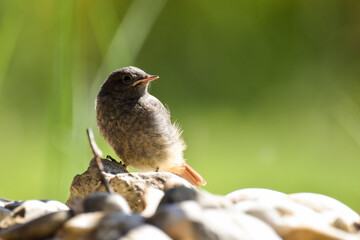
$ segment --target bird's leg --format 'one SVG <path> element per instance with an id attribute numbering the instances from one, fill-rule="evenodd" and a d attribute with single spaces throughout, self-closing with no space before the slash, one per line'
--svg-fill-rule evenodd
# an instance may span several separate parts
<path id="1" fill-rule="evenodd" d="M 159 167 L 157 167 L 155 171 L 158 172 L 159 172 Z"/>

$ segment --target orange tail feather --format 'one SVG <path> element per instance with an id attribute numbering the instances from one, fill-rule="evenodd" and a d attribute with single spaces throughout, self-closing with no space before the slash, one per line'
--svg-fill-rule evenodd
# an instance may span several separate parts
<path id="1" fill-rule="evenodd" d="M 206 185 L 206 181 L 202 178 L 200 174 L 196 172 L 193 168 L 186 163 L 184 164 L 185 168 L 183 172 L 177 174 L 181 177 L 185 179 L 193 185 L 196 186 L 202 185 Z"/>

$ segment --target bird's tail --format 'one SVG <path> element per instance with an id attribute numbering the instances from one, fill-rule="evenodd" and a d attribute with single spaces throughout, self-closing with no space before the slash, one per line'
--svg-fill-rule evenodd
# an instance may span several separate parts
<path id="1" fill-rule="evenodd" d="M 193 185 L 196 186 L 202 185 L 206 185 L 206 181 L 202 178 L 200 174 L 196 172 L 193 168 L 186 163 L 184 163 L 184 170 L 181 172 L 176 174 L 185 179 Z"/>

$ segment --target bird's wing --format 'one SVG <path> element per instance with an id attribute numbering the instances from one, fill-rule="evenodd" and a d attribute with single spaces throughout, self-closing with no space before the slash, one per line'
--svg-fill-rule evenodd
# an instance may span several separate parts
<path id="1" fill-rule="evenodd" d="M 148 107 L 150 111 L 155 111 L 161 115 L 165 116 L 166 117 L 170 120 L 170 113 L 166 107 L 162 104 L 160 100 L 159 100 L 155 97 L 151 95 L 149 95 L 146 103 L 147 109 Z"/>

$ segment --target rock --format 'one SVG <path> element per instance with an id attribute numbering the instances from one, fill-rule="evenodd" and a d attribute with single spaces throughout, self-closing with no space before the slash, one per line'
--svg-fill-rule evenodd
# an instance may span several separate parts
<path id="1" fill-rule="evenodd" d="M 226 195 L 225 197 L 232 202 L 235 203 L 246 200 L 256 200 L 265 199 L 263 200 L 270 199 L 280 199 L 287 198 L 287 194 L 272 190 L 260 188 L 245 188 L 247 189 L 243 189 L 237 190 Z"/>
<path id="2" fill-rule="evenodd" d="M 151 239 L 162 240 L 171 240 L 171 238 L 167 235 L 160 229 L 152 225 L 148 224 L 143 224 L 139 226 L 130 230 L 127 234 L 120 238 L 118 239 L 121 240 L 139 240 L 150 239 L 151 235 Z"/>
<path id="3" fill-rule="evenodd" d="M 114 191 L 122 195 L 127 201 L 132 211 L 141 212 L 145 206 L 143 199 L 145 189 L 150 187 L 162 190 L 164 190 L 166 182 L 176 182 L 180 185 L 191 187 L 190 183 L 174 174 L 167 172 L 157 172 L 135 173 L 128 173 L 124 171 L 124 167 L 120 164 L 115 162 L 102 159 L 104 167 L 104 174 L 112 186 Z M 92 160 L 87 171 L 80 175 L 76 175 L 72 183 L 70 190 L 70 195 L 66 203 L 68 206 L 76 199 L 85 197 L 94 192 L 105 192 L 105 187 L 102 182 L 99 172 L 93 160 Z"/>
<path id="4" fill-rule="evenodd" d="M 185 180 L 171 173 L 165 172 L 130 173 L 119 163 L 102 159 L 104 170 L 101 175 L 93 159 L 86 172 L 80 175 L 75 176 L 71 188 L 71 192 L 67 204 L 71 204 L 71 211 L 67 206 L 60 202 L 52 200 L 44 200 L 14 201 L 0 198 L 0 239 L 51 239 L 56 240 L 96 239 L 119 240 L 156 239 L 162 240 L 175 239 L 196 240 L 235 239 L 258 240 L 262 239 L 273 240 L 289 240 L 316 239 L 327 240 L 341 239 L 360 240 L 360 216 L 342 203 L 325 195 L 306 193 L 288 194 L 266 189 L 257 189 L 253 188 L 237 190 L 225 196 L 214 195 L 203 190 L 194 188 Z M 104 176 L 116 193 L 107 193 L 102 180 Z M 111 187 L 107 191 L 112 192 Z"/>
<path id="5" fill-rule="evenodd" d="M 143 199 L 144 204 L 145 208 L 144 209 L 141 213 L 142 216 L 147 217 L 151 217 L 156 211 L 160 202 L 164 195 L 164 192 L 161 190 L 154 188 L 146 188 L 142 197 Z"/>
<path id="6" fill-rule="evenodd" d="M 6 199 L 0 198 L 0 207 L 5 207 L 5 204 L 7 204 L 11 202 L 13 202 L 13 200 Z"/>
<path id="7" fill-rule="evenodd" d="M 101 180 L 101 177 L 98 170 L 95 159 L 92 159 L 87 170 L 83 174 L 79 175 L 79 174 L 75 176 L 72 182 L 70 189 L 70 195 L 65 205 L 70 205 L 74 199 L 79 198 L 83 198 L 95 192 L 104 192 L 105 188 Z M 115 174 L 120 173 L 127 173 L 127 171 L 122 164 L 114 161 L 110 161 L 105 159 L 101 159 L 103 164 L 105 173 L 107 174 L 108 178 Z"/>
<path id="8" fill-rule="evenodd" d="M 11 201 L 6 203 L 5 202 L 4 207 L 10 210 L 13 210 L 19 206 L 24 202 L 22 201 Z"/>
<path id="9" fill-rule="evenodd" d="M 58 232 L 57 237 L 61 239 L 71 240 L 80 239 L 117 239 L 123 235 L 128 231 L 133 228 L 143 224 L 144 220 L 142 217 L 136 214 L 130 215 L 122 212 L 108 213 L 98 211 L 94 212 L 82 213 L 77 215 L 68 221 L 64 224 L 62 229 Z"/>
<path id="10" fill-rule="evenodd" d="M 44 215 L 26 223 L 13 225 L 7 228 L 0 231 L 0 239 L 8 240 L 29 239 L 44 239 L 53 235 L 58 228 L 67 220 L 72 216 L 71 211 L 59 211 Z"/>
<path id="11" fill-rule="evenodd" d="M 58 211 L 58 208 L 50 204 L 50 205 L 38 200 L 29 200 L 24 202 L 17 207 L 6 217 L 0 222 L 0 227 L 2 228 L 6 228 L 12 225 L 19 223 L 23 223 L 34 219 L 46 214 L 53 212 Z"/>
<path id="12" fill-rule="evenodd" d="M 306 206 L 299 204 L 288 198 L 259 198 L 255 200 L 245 200 L 237 202 L 235 206 L 237 209 L 260 219 L 270 225 L 282 238 L 291 240 L 304 239 L 353 239 L 353 236 L 343 231 L 337 229 L 331 226 L 324 220 L 322 216 Z"/>
<path id="13" fill-rule="evenodd" d="M 63 203 L 55 200 L 40 200 L 45 203 L 46 203 L 47 206 L 52 207 L 59 211 L 64 211 L 69 210 L 69 207 Z"/>
<path id="14" fill-rule="evenodd" d="M 102 212 L 93 212 L 89 213 L 85 213 L 79 214 L 67 221 L 59 231 L 58 230 L 57 236 L 58 238 L 63 239 L 69 240 L 84 239 L 94 233 L 100 222 L 104 217 L 106 215 Z"/>
<path id="15" fill-rule="evenodd" d="M 328 239 L 337 238 L 352 237 L 332 227 L 333 226 L 351 232 L 356 232 L 355 221 L 359 220 L 359 216 L 353 211 L 336 200 L 322 195 L 306 193 L 293 194 L 289 195 L 279 192 L 267 189 L 261 189 L 252 188 L 238 190 L 226 195 L 226 198 L 232 201 L 235 205 L 237 209 L 258 217 L 269 224 L 283 237 L 287 239 L 298 239 L 311 237 Z M 337 211 L 333 210 L 337 207 Z"/>
<path id="16" fill-rule="evenodd" d="M 11 211 L 8 209 L 4 207 L 1 207 L 0 205 L 0 221 L 1 221 L 6 217 L 9 215 L 10 215 Z"/>
<path id="17" fill-rule="evenodd" d="M 360 222 L 360 216 L 354 211 L 347 206 L 337 200 L 327 196 L 319 194 L 313 193 L 297 193 L 289 195 L 290 199 L 300 204 L 308 207 L 312 209 L 323 216 L 324 220 L 333 226 L 346 231 L 356 233 L 358 230 L 355 224 Z"/>
<path id="18" fill-rule="evenodd" d="M 94 193 L 85 198 L 83 202 L 82 201 L 84 212 L 88 212 L 103 211 L 106 213 L 111 212 L 118 212 L 131 213 L 131 211 L 129 206 L 124 198 L 120 195 L 115 193 L 116 194 L 104 193 L 106 192 L 102 192 L 98 193 Z"/>
<path id="19" fill-rule="evenodd" d="M 135 214 L 130 215 L 125 213 L 112 213 L 114 214 L 109 214 L 104 217 L 100 222 L 96 230 L 93 235 L 94 238 L 99 240 L 106 239 L 117 239 L 122 236 L 131 229 L 139 226 L 143 224 L 144 222 L 144 218 L 139 215 Z"/>
<path id="20" fill-rule="evenodd" d="M 125 197 L 129 204 L 132 210 L 136 212 L 141 212 L 145 208 L 145 204 L 143 201 L 143 197 L 145 189 L 152 188 L 163 190 L 167 181 L 176 181 L 180 184 L 190 187 L 191 185 L 184 179 L 174 174 L 167 172 L 147 172 L 145 173 L 136 173 L 118 174 L 110 181 L 115 191 Z"/>
<path id="21" fill-rule="evenodd" d="M 184 239 L 189 240 L 196 239 L 196 232 L 193 231 L 192 224 L 187 213 L 190 212 L 195 215 L 200 215 L 202 211 L 201 206 L 194 201 L 187 201 L 180 204 L 168 204 L 161 206 L 153 216 L 147 220 L 147 222 L 158 227 L 173 239 Z"/>
<path id="22" fill-rule="evenodd" d="M 239 211 L 234 211 L 234 209 L 214 208 L 202 208 L 199 204 L 194 201 L 184 201 L 177 204 L 167 204 L 160 207 L 154 216 L 149 219 L 148 222 L 160 228 L 173 239 L 201 240 L 206 239 L 213 240 L 211 239 L 248 240 L 262 239 L 275 240 L 279 240 L 281 239 L 268 225 L 256 218 L 245 214 Z"/>
<path id="23" fill-rule="evenodd" d="M 202 222 L 203 226 L 206 226 L 208 232 L 212 232 L 211 235 L 217 235 L 221 238 L 214 238 L 217 239 L 249 239 L 256 240 L 260 239 L 275 240 L 281 240 L 278 234 L 268 225 L 259 219 L 249 215 L 243 213 L 228 209 L 206 209 L 201 217 Z M 207 240 L 207 237 L 202 238 Z"/>
<path id="24" fill-rule="evenodd" d="M 231 202 L 223 196 L 215 195 L 202 190 L 187 187 L 183 186 L 179 186 L 170 189 L 166 191 L 164 196 L 160 202 L 159 206 L 172 203 L 178 203 L 184 201 L 193 200 L 199 203 L 201 207 L 208 208 L 227 208 L 232 206 Z"/>

